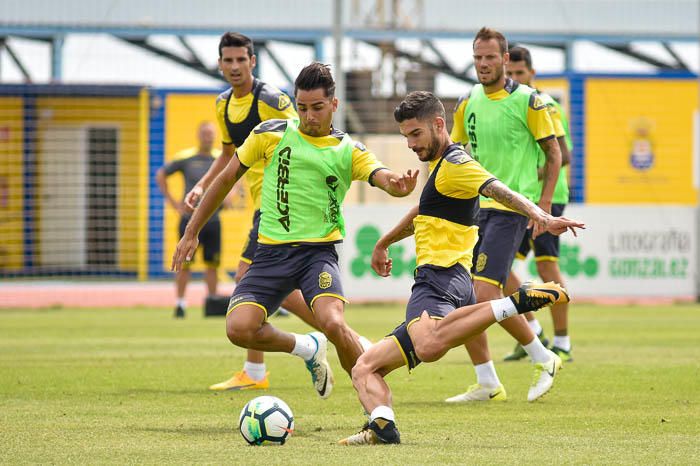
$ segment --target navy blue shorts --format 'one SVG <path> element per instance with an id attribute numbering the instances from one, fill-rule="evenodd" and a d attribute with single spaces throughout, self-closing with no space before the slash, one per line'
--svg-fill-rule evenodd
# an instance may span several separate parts
<path id="1" fill-rule="evenodd" d="M 258 244 L 258 234 L 260 219 L 261 214 L 259 209 L 254 212 L 254 213 L 252 226 L 245 244 L 243 248 L 243 252 L 241 254 L 240 260 L 249 264 L 252 264 Z"/>
<path id="2" fill-rule="evenodd" d="M 388 337 L 393 338 L 399 347 L 410 371 L 421 362 L 417 357 L 407 329 L 426 311 L 431 318 L 442 319 L 457 308 L 477 303 L 471 278 L 465 268 L 458 263 L 448 268 L 426 265 L 421 266 L 416 269 L 412 293 L 406 308 L 405 321 L 394 330 Z"/>
<path id="3" fill-rule="evenodd" d="M 517 213 L 493 209 L 481 209 L 479 216 L 479 239 L 474 249 L 474 256 L 475 260 L 472 270 L 474 280 L 479 280 L 487 282 L 502 288 L 507 280 L 516 252 L 520 246 L 527 227 L 528 218 Z"/>
<path id="4" fill-rule="evenodd" d="M 313 311 L 314 300 L 322 296 L 333 296 L 347 303 L 343 292 L 338 263 L 338 255 L 334 244 L 307 245 L 270 245 L 258 244 L 254 261 L 235 289 L 229 303 L 228 314 L 242 304 L 252 304 L 264 310 L 267 317 L 276 311 L 284 299 L 295 289 L 300 289 L 309 308 Z"/>
<path id="5" fill-rule="evenodd" d="M 221 244 L 221 225 L 218 216 L 206 222 L 198 236 L 200 246 L 203 250 L 203 258 L 206 265 L 218 267 L 220 262 Z M 180 221 L 178 230 L 180 239 L 183 235 L 190 217 L 182 217 Z M 185 264 L 185 269 L 189 265 Z"/>
<path id="6" fill-rule="evenodd" d="M 560 246 L 559 236 L 553 235 L 549 233 L 543 233 L 533 240 L 531 236 L 532 230 L 527 229 L 515 258 L 523 260 L 526 258 L 530 251 L 534 249 L 536 261 L 558 261 Z M 552 204 L 552 215 L 556 217 L 562 217 L 566 204 Z"/>

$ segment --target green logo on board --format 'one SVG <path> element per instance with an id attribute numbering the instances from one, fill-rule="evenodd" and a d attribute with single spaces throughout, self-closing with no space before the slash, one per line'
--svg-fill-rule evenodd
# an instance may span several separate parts
<path id="1" fill-rule="evenodd" d="M 374 272 L 371 267 L 371 258 L 374 247 L 376 243 L 381 237 L 381 233 L 379 229 L 372 225 L 365 225 L 358 230 L 354 240 L 358 251 L 358 256 L 351 261 L 351 272 L 353 276 L 359 278 L 367 274 L 373 277 L 380 278 Z M 408 252 L 404 246 L 400 244 L 394 244 L 388 248 L 389 257 L 392 259 L 392 277 L 400 277 L 406 275 L 412 275 L 416 265 L 416 257 L 411 255 L 404 257 Z"/>
<path id="2" fill-rule="evenodd" d="M 595 258 L 591 256 L 584 258 L 580 257 L 581 253 L 580 246 L 567 245 L 562 243 L 560 246 L 559 266 L 562 273 L 571 277 L 575 277 L 582 274 L 589 278 L 597 276 L 599 272 L 599 261 Z M 535 260 L 530 260 L 528 269 L 531 275 L 538 276 Z"/>

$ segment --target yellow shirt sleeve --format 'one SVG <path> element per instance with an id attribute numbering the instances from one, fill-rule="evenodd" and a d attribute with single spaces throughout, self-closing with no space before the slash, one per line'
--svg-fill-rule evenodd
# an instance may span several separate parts
<path id="1" fill-rule="evenodd" d="M 552 105 L 547 105 L 547 109 L 549 113 L 553 125 L 554 133 L 557 138 L 561 137 L 565 137 L 566 135 L 561 119 L 561 115 L 558 109 L 555 105 L 551 104 Z"/>
<path id="2" fill-rule="evenodd" d="M 362 144 L 356 142 L 353 148 L 352 157 L 352 180 L 367 181 L 372 173 L 379 168 L 386 168 L 377 158 L 373 153 L 368 151 Z"/>
<path id="3" fill-rule="evenodd" d="M 530 131 L 536 141 L 538 141 L 555 136 L 555 132 L 548 108 L 542 101 L 540 97 L 535 94 L 531 96 L 527 114 L 527 124 Z"/>
<path id="4" fill-rule="evenodd" d="M 268 165 L 271 159 L 272 154 L 275 148 L 281 139 L 283 133 L 279 132 L 263 132 L 259 133 L 253 130 L 246 139 L 242 146 L 237 149 L 236 153 L 241 163 L 247 167 L 251 167 L 261 160 L 264 161 L 264 166 Z M 260 126 L 258 124 L 257 130 Z"/>
<path id="5" fill-rule="evenodd" d="M 228 132 L 228 129 L 225 123 L 225 108 L 227 100 L 226 98 L 218 97 L 216 103 L 216 118 L 217 122 L 222 138 L 222 143 L 227 144 L 232 144 L 232 140 Z"/>
<path id="6" fill-rule="evenodd" d="M 291 104 L 282 109 L 276 108 L 269 105 L 265 102 L 259 99 L 258 104 L 258 108 L 260 117 L 263 121 L 271 119 L 298 119 L 298 115 L 294 108 Z M 285 94 L 283 98 L 288 98 Z"/>
<path id="7" fill-rule="evenodd" d="M 436 187 L 439 192 L 448 197 L 463 199 L 469 199 L 479 196 L 479 190 L 486 181 L 495 178 L 492 174 L 487 171 L 475 160 L 470 158 L 466 161 L 461 163 L 455 163 L 444 160 L 436 177 Z"/>
<path id="8" fill-rule="evenodd" d="M 469 141 L 469 139 L 464 126 L 464 112 L 469 98 L 465 98 L 458 101 L 453 114 L 453 126 L 450 135 L 453 142 L 457 142 L 466 145 Z"/>

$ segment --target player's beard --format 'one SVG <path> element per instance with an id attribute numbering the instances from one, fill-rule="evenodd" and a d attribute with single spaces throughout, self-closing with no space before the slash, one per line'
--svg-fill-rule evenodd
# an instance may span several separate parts
<path id="1" fill-rule="evenodd" d="M 487 82 L 480 82 L 483 86 L 487 87 L 497 83 L 500 80 L 504 73 L 504 68 L 502 65 L 500 66 L 495 67 L 494 72 L 494 78 Z"/>
<path id="2" fill-rule="evenodd" d="M 430 142 L 425 152 L 425 157 L 418 157 L 422 161 L 432 161 L 440 156 L 439 152 L 441 144 L 434 129 L 430 127 L 430 133 L 431 135 Z"/>

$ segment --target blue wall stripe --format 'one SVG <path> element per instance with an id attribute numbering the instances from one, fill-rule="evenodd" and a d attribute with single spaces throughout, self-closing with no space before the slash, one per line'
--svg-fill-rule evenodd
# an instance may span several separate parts
<path id="1" fill-rule="evenodd" d="M 148 185 L 149 191 L 148 197 L 149 201 L 148 242 L 148 276 L 152 278 L 158 276 L 163 276 L 162 270 L 163 258 L 163 236 L 164 200 L 156 182 L 156 172 L 164 163 L 165 98 L 167 94 L 161 90 L 152 90 L 150 94 L 149 146 L 149 181 Z"/>
<path id="2" fill-rule="evenodd" d="M 24 93 L 23 98 L 23 240 L 24 246 L 23 265 L 26 270 L 32 269 L 36 264 L 37 231 L 36 226 L 36 204 L 38 200 L 38 195 L 36 177 L 37 170 L 36 151 L 36 125 L 37 121 L 36 114 L 36 96 Z"/>
<path id="3" fill-rule="evenodd" d="M 574 148 L 572 156 L 571 171 L 570 202 L 583 203 L 585 199 L 585 117 L 585 76 L 574 74 L 568 75 L 569 81 L 569 103 L 570 127 Z"/>

